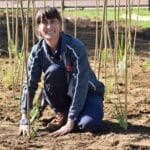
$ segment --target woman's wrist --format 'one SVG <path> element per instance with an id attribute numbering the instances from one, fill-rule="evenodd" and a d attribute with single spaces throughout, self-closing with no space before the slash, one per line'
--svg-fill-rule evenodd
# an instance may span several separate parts
<path id="1" fill-rule="evenodd" d="M 27 119 L 27 114 L 22 114 L 21 120 L 22 119 Z"/>
<path id="2" fill-rule="evenodd" d="M 29 121 L 27 118 L 22 119 L 20 121 L 20 125 L 28 125 Z"/>
<path id="3" fill-rule="evenodd" d="M 74 126 L 75 125 L 75 121 L 69 118 L 68 119 L 67 123 L 71 124 L 71 126 Z"/>

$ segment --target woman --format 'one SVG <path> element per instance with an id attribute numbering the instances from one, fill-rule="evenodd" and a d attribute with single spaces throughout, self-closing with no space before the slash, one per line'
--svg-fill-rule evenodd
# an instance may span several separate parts
<path id="1" fill-rule="evenodd" d="M 76 126 L 80 129 L 85 131 L 89 131 L 93 132 L 101 130 L 103 114 L 103 105 L 104 87 L 103 83 L 99 82 L 90 67 L 88 60 L 87 51 L 83 43 L 70 35 L 66 34 L 61 31 L 62 22 L 60 14 L 55 7 L 45 7 L 37 12 L 36 19 L 36 24 L 38 36 L 40 38 L 39 42 L 35 45 L 33 47 L 28 60 L 29 91 L 29 96 L 30 110 L 32 107 L 32 103 L 34 95 L 41 77 L 42 72 L 44 72 L 44 98 L 54 111 L 56 113 L 56 117 L 55 122 L 58 129 L 50 134 L 57 136 L 66 134 L 72 131 Z M 28 86 L 24 85 L 22 99 L 22 118 L 20 122 L 20 132 L 25 133 L 27 130 L 28 119 L 26 114 L 27 112 L 27 87 Z"/>

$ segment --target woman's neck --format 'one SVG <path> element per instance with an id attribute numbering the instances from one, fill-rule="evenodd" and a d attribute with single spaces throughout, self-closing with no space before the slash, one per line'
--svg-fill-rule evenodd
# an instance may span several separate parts
<path id="1" fill-rule="evenodd" d="M 54 53 L 56 51 L 59 40 L 59 37 L 58 39 L 52 40 L 50 41 L 46 40 L 47 43 L 51 49 L 52 52 Z"/>

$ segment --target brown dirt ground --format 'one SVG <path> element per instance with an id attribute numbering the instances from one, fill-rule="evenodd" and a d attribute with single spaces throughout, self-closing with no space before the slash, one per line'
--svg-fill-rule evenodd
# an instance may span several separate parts
<path id="1" fill-rule="evenodd" d="M 150 54 L 149 50 L 148 40 L 139 37 L 137 40 L 139 45 L 137 45 L 138 49 L 135 55 L 133 62 L 133 80 L 128 86 L 128 129 L 126 130 L 120 127 L 115 117 L 115 113 L 114 104 L 116 101 L 116 97 L 112 92 L 109 96 L 107 101 L 104 101 L 104 106 L 105 116 L 104 118 L 105 130 L 100 133 L 80 132 L 75 132 L 59 137 L 54 138 L 50 136 L 48 131 L 38 131 L 36 137 L 29 140 L 27 137 L 22 137 L 18 136 L 19 123 L 20 115 L 20 102 L 16 97 L 16 100 L 13 100 L 13 93 L 11 89 L 4 91 L 1 81 L 0 83 L 0 150 L 63 150 L 101 150 L 150 150 L 150 79 L 150 70 L 145 69 L 144 64 L 146 59 L 150 59 Z M 124 84 L 120 83 L 119 85 L 120 91 L 120 96 L 122 103 L 124 100 Z M 47 108 L 44 112 L 44 116 L 40 120 L 48 118 L 51 116 L 52 112 L 50 108 Z M 0 70 L 3 65 L 7 65 L 8 58 L 0 57 Z M 87 28 L 90 26 L 86 26 L 86 31 L 90 31 Z M 18 88 L 17 94 L 19 95 L 20 91 Z M 91 64 L 92 66 L 92 59 Z"/>

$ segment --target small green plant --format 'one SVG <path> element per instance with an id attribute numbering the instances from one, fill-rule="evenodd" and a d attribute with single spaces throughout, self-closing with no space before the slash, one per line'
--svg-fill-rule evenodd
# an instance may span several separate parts
<path id="1" fill-rule="evenodd" d="M 119 102 L 119 106 L 115 104 L 116 113 L 115 111 L 116 115 L 116 119 L 118 120 L 119 124 L 122 128 L 126 129 L 126 123 L 124 114 L 122 109 L 121 102 Z"/>
<path id="2" fill-rule="evenodd" d="M 29 138 L 30 139 L 32 139 L 37 136 L 37 128 L 34 126 L 28 125 L 27 132 L 22 136 L 25 136 Z"/>
<path id="3" fill-rule="evenodd" d="M 124 74 L 125 68 L 125 60 L 124 45 L 124 33 L 123 30 L 119 41 L 118 42 L 117 57 L 117 61 L 118 59 L 116 66 L 116 73 L 121 76 L 122 75 Z"/>
<path id="4" fill-rule="evenodd" d="M 9 56 L 10 54 L 13 58 L 16 54 L 16 48 L 14 43 L 12 39 L 11 38 L 8 44 Z"/>
<path id="5" fill-rule="evenodd" d="M 42 114 L 41 109 L 42 94 L 42 90 L 43 86 L 42 82 L 40 82 L 38 88 L 37 93 L 36 91 L 35 97 L 33 101 L 33 108 L 30 113 L 31 118 L 30 123 L 33 124 L 37 121 L 38 121 L 41 116 L 41 112 Z"/>
<path id="6" fill-rule="evenodd" d="M 114 89 L 114 85 L 112 84 L 115 84 L 111 81 L 108 81 L 110 82 L 106 85 L 108 86 L 104 88 L 106 88 L 105 91 L 105 99 L 106 101 L 110 100 L 109 95 L 111 93 L 113 93 Z"/>
<path id="7" fill-rule="evenodd" d="M 14 85 L 14 66 L 10 65 L 12 66 L 9 65 L 7 66 L 3 66 L 2 69 L 2 83 L 4 88 L 7 89 L 12 89 L 12 88 Z"/>
<path id="8" fill-rule="evenodd" d="M 122 31 L 120 39 L 118 42 L 119 42 L 118 45 L 118 49 L 117 56 L 119 61 L 121 61 L 123 59 L 124 53 L 124 45 L 125 47 L 124 39 L 124 32 Z"/>
<path id="9" fill-rule="evenodd" d="M 37 92 L 36 93 L 35 97 L 33 101 L 33 108 L 30 112 L 30 118 L 31 116 L 30 123 L 30 127 L 29 136 L 28 134 L 29 138 L 33 138 L 36 137 L 37 133 L 36 123 L 38 122 L 40 117 L 41 117 L 41 112 L 42 114 L 41 110 L 42 112 L 41 108 L 42 94 L 41 96 L 42 92 L 42 84 L 40 81 Z"/>
<path id="10" fill-rule="evenodd" d="M 101 61 L 104 62 L 105 62 L 105 60 L 106 58 L 108 62 L 112 61 L 112 49 L 107 49 L 107 53 L 106 50 L 102 50 L 101 57 Z"/>
<path id="11" fill-rule="evenodd" d="M 31 111 L 30 114 L 31 118 L 30 123 L 33 124 L 40 118 L 40 112 L 39 107 L 35 106 L 34 107 Z"/>
<path id="12" fill-rule="evenodd" d="M 117 74 L 121 76 L 124 75 L 125 67 L 125 54 L 122 58 L 122 60 L 120 60 L 116 66 L 116 70 Z"/>
<path id="13" fill-rule="evenodd" d="M 34 126 L 35 127 L 31 126 L 30 131 L 30 136 L 29 134 L 30 139 L 31 139 L 37 136 L 37 128 Z"/>
<path id="14" fill-rule="evenodd" d="M 16 95 L 16 90 L 17 90 L 21 83 L 21 79 L 22 69 L 23 65 L 21 64 L 23 63 L 22 58 L 23 58 L 21 54 L 20 53 L 17 57 L 12 59 L 12 63 L 10 65 L 10 61 L 9 63 L 2 66 L 1 71 L 1 75 L 2 79 L 1 80 L 4 90 L 7 90 L 8 89 L 13 91 L 13 98 L 15 99 L 17 98 L 18 100 L 18 95 Z"/>

